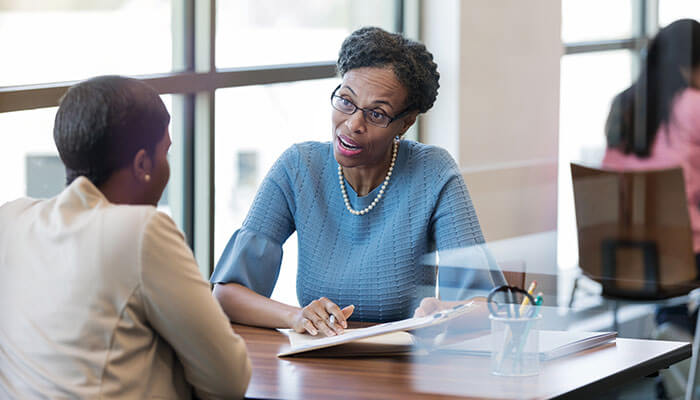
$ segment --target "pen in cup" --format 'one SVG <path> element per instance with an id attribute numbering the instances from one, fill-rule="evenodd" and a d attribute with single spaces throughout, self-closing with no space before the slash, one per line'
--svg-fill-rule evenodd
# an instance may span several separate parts
<path id="1" fill-rule="evenodd" d="M 534 319 L 538 317 L 539 306 L 541 306 L 543 299 L 543 293 L 539 292 L 536 296 L 534 300 L 532 308 L 532 312 L 530 316 L 531 320 L 527 322 L 522 336 L 520 339 L 517 350 L 516 349 L 516 354 L 522 354 L 524 350 L 529 332 L 532 326 Z M 517 366 L 522 370 L 522 365 Z M 531 288 L 534 289 L 532 286 L 531 284 Z"/>

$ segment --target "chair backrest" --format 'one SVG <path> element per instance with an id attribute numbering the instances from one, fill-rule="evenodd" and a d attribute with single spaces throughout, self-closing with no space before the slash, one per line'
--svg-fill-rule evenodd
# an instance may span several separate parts
<path id="1" fill-rule="evenodd" d="M 526 266 L 525 261 L 521 260 L 509 260 L 505 261 L 499 261 L 498 264 L 501 270 L 508 285 L 515 286 L 526 289 Z"/>
<path id="2" fill-rule="evenodd" d="M 598 169 L 572 163 L 571 168 L 575 204 L 579 251 L 579 264 L 584 274 L 603 284 L 603 295 L 626 298 L 649 300 L 668 298 L 689 292 L 695 285 L 696 271 L 691 229 L 688 214 L 683 176 L 680 168 L 666 170 L 621 172 Z"/>

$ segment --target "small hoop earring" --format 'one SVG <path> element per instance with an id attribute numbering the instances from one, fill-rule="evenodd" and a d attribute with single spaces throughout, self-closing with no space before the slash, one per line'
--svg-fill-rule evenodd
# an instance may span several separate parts
<path id="1" fill-rule="evenodd" d="M 144 176 L 144 180 L 147 182 L 149 182 L 151 178 L 150 174 L 145 174 Z"/>

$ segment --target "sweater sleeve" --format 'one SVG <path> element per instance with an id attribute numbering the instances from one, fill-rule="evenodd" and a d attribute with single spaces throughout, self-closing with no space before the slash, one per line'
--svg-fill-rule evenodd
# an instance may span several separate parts
<path id="1" fill-rule="evenodd" d="M 251 375 L 251 366 L 247 354 L 246 346 L 241 337 L 235 334 L 222 310 L 211 294 L 209 286 L 202 278 L 192 254 L 181 233 L 170 218 L 161 213 L 155 213 L 148 221 L 142 238 L 141 263 L 140 274 L 145 313 L 150 324 L 173 348 L 184 368 L 185 377 L 200 398 L 242 398 L 245 392 Z"/>
<path id="2" fill-rule="evenodd" d="M 432 236 L 435 242 L 435 247 L 438 252 L 453 249 L 460 249 L 465 256 L 462 265 L 456 266 L 440 266 L 439 277 L 440 292 L 445 300 L 467 298 L 470 294 L 470 289 L 486 290 L 505 283 L 503 275 L 486 245 L 475 210 L 465 183 L 456 164 L 446 151 L 442 150 L 440 154 L 442 163 L 445 167 L 438 182 L 444 182 L 439 192 L 435 207 L 430 224 Z"/>
<path id="3" fill-rule="evenodd" d="M 271 169 L 259 188 L 250 210 L 241 228 L 234 233 L 221 256 L 211 277 L 211 283 L 238 283 L 262 295 L 269 297 L 272 293 L 278 277 L 282 259 L 282 245 L 295 230 L 295 225 L 293 216 L 295 211 L 294 182 L 298 173 L 298 150 L 293 146 L 284 153 Z"/>

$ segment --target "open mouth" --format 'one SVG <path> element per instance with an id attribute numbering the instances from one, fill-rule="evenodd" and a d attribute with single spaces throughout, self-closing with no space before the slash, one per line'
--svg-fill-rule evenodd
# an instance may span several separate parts
<path id="1" fill-rule="evenodd" d="M 348 150 L 355 151 L 361 149 L 361 147 L 354 145 L 350 143 L 345 139 L 341 136 L 338 136 L 338 140 L 341 146 L 342 147 Z"/>

